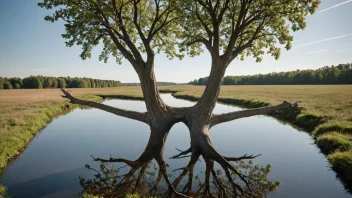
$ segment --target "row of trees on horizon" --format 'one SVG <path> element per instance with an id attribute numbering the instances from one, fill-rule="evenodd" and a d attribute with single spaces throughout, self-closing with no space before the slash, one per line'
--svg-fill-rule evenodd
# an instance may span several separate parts
<path id="1" fill-rule="evenodd" d="M 314 70 L 299 70 L 287 72 L 275 72 L 267 74 L 263 74 L 240 76 L 228 76 L 224 77 L 223 81 L 223 85 L 292 85 L 299 84 L 297 85 L 306 84 L 352 84 L 352 63 L 348 63 L 346 64 L 340 64 L 337 66 L 327 66 Z M 187 84 L 198 85 L 206 85 L 209 77 L 203 77 L 190 82 Z"/>
<path id="2" fill-rule="evenodd" d="M 54 88 L 97 88 L 114 87 L 118 87 L 122 85 L 121 81 L 107 80 L 102 80 L 89 78 L 67 77 L 56 77 L 34 76 L 30 76 L 22 79 L 17 77 L 11 78 L 4 78 L 0 77 L 0 89 L 31 89 Z"/>

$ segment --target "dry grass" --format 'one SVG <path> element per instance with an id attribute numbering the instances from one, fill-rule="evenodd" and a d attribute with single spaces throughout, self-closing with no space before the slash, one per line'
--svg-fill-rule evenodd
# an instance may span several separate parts
<path id="1" fill-rule="evenodd" d="M 0 135 L 9 132 L 5 127 L 9 122 L 14 122 L 19 123 L 25 120 L 29 116 L 35 116 L 39 112 L 43 111 L 49 105 L 55 105 L 67 102 L 67 100 L 61 97 L 60 98 L 61 93 L 59 89 L 33 89 L 29 90 L 0 90 Z M 87 95 L 112 95 L 116 94 L 123 95 L 131 95 L 142 96 L 141 90 L 137 87 L 123 87 L 119 88 L 112 88 L 82 89 L 69 89 L 73 95 L 79 97 Z"/>

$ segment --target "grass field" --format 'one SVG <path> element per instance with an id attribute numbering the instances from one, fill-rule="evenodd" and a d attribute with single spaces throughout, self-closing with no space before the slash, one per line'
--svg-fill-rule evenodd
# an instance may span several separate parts
<path id="1" fill-rule="evenodd" d="M 226 103 L 230 103 L 240 105 L 247 107 L 257 107 L 271 104 L 275 105 L 281 103 L 285 100 L 292 102 L 297 102 L 304 108 L 301 114 L 282 111 L 274 116 L 285 119 L 299 126 L 306 128 L 311 134 L 317 138 L 317 145 L 321 148 L 324 153 L 328 154 L 328 158 L 335 170 L 342 172 L 350 182 L 352 179 L 352 85 L 317 85 L 315 86 L 223 86 L 220 94 L 219 101 Z M 15 156 L 26 146 L 36 133 L 48 123 L 53 118 L 57 115 L 74 106 L 70 104 L 64 99 L 60 97 L 61 93 L 58 89 L 42 89 L 40 90 L 0 90 L 0 167 L 5 167 L 9 160 Z M 139 87 L 120 87 L 116 88 L 82 89 L 71 89 L 72 95 L 82 98 L 93 100 L 101 100 L 101 96 L 114 95 L 141 98 L 142 93 Z M 204 89 L 204 86 L 166 86 L 159 89 L 164 90 L 178 91 L 174 95 L 181 98 L 185 98 L 196 100 L 200 97 Z"/>

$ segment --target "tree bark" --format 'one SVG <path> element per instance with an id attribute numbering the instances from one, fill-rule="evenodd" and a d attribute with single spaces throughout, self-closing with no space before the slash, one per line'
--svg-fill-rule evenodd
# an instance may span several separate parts
<path id="1" fill-rule="evenodd" d="M 288 102 L 284 101 L 283 103 L 275 106 L 271 106 L 259 108 L 252 109 L 239 111 L 232 112 L 224 114 L 216 115 L 214 115 L 211 119 L 211 127 L 221 123 L 231 121 L 237 119 L 258 115 L 262 115 L 267 114 L 273 112 L 277 110 L 289 108 L 297 108 L 298 110 L 298 107 L 297 103 L 292 104 Z"/>
<path id="2" fill-rule="evenodd" d="M 143 113 L 127 110 L 122 109 L 98 103 L 91 101 L 84 100 L 78 99 L 72 96 L 69 92 L 62 88 L 61 87 L 61 91 L 65 94 L 62 97 L 69 99 L 71 102 L 71 103 L 83 105 L 99 109 L 112 113 L 119 116 L 125 117 L 131 119 L 137 120 L 146 123 L 148 123 L 147 116 L 147 112 Z"/>
<path id="3" fill-rule="evenodd" d="M 215 58 L 212 58 L 212 63 L 210 75 L 209 75 L 207 84 L 203 93 L 200 99 L 194 107 L 199 114 L 202 114 L 209 119 L 214 108 L 216 104 L 221 88 L 222 81 L 226 70 L 227 64 L 219 57 Z"/>

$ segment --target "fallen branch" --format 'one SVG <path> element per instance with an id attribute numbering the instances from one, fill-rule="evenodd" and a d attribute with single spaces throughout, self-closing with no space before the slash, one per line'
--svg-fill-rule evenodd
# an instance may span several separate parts
<path id="1" fill-rule="evenodd" d="M 84 100 L 78 99 L 72 96 L 69 92 L 62 88 L 61 87 L 61 91 L 65 94 L 61 96 L 68 99 L 72 102 L 70 103 L 83 105 L 95 108 L 112 113 L 119 116 L 125 117 L 131 119 L 140 121 L 146 123 L 148 123 L 147 117 L 147 113 L 143 113 L 127 110 L 122 109 L 114 107 L 91 101 Z"/>
<path id="2" fill-rule="evenodd" d="M 300 111 L 302 109 L 298 106 L 297 102 L 292 104 L 286 101 L 285 100 L 282 104 L 274 106 L 270 106 L 266 107 L 252 109 L 239 111 L 232 112 L 223 114 L 215 115 L 211 118 L 211 127 L 221 123 L 230 121 L 242 118 L 247 117 L 258 115 L 262 115 L 270 113 L 279 110 L 283 109 L 292 108 L 296 109 Z"/>

